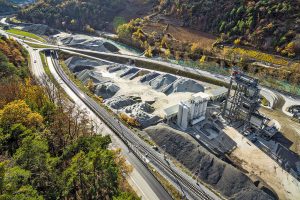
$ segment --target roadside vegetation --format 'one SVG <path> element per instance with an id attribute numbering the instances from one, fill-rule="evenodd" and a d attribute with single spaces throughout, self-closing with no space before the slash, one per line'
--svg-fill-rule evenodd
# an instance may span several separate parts
<path id="1" fill-rule="evenodd" d="M 50 88 L 40 86 L 30 76 L 26 51 L 15 40 L 1 38 L 0 43 L 0 150 L 0 199 L 99 199 L 130 200 L 139 199 L 129 186 L 126 180 L 131 170 L 130 166 L 126 165 L 125 160 L 120 154 L 120 150 L 109 150 L 111 140 L 109 136 L 102 136 L 91 127 L 91 123 L 85 111 L 80 110 L 60 93 L 53 94 Z"/>
<path id="2" fill-rule="evenodd" d="M 1 61 L 0 68 L 0 79 L 17 75 L 18 77 L 25 78 L 28 76 L 28 61 L 27 59 L 28 55 L 27 51 L 23 49 L 21 45 L 14 40 L 13 39 L 9 39 L 3 36 L 1 37 L 0 38 L 0 63 Z"/>
<path id="3" fill-rule="evenodd" d="M 151 171 L 152 169 L 152 173 L 161 184 L 168 190 L 170 195 L 171 195 L 174 200 L 180 200 L 184 197 L 183 196 L 176 188 L 157 171 L 152 167 L 149 164 L 148 166 Z"/>
<path id="4" fill-rule="evenodd" d="M 24 37 L 25 38 L 29 38 L 37 40 L 41 42 L 47 42 L 44 39 L 32 33 L 31 33 L 17 29 L 8 29 L 10 30 L 5 30 L 9 33 Z"/>

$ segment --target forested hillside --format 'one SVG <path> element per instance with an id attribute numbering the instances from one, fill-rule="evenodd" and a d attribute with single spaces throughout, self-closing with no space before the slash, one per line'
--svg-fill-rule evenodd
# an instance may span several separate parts
<path id="1" fill-rule="evenodd" d="M 28 72 L 27 53 L 22 47 L 21 45 L 14 40 L 5 38 L 6 37 L 0 37 L 0 80 L 10 77 L 16 77 L 16 76 L 24 79 L 28 76 Z"/>
<path id="2" fill-rule="evenodd" d="M 224 74 L 230 74 L 222 67 L 205 66 L 205 62 L 212 58 L 225 60 L 228 66 L 238 65 L 242 70 L 266 81 L 265 85 L 294 93 L 300 94 L 299 64 L 300 54 L 300 0 L 294 0 L 159 0 L 93 0 L 89 1 L 53 0 L 39 0 L 36 4 L 29 6 L 21 11 L 18 16 L 22 20 L 50 25 L 50 26 L 67 30 L 94 32 L 94 30 L 111 31 L 116 31 L 120 41 L 132 46 L 145 50 L 145 55 L 151 57 L 157 56 L 174 59 L 180 62 L 187 63 L 215 73 Z"/>
<path id="3" fill-rule="evenodd" d="M 235 42 L 244 45 L 251 46 L 260 49 L 279 53 L 286 56 L 293 57 L 300 53 L 300 4 L 299 0 L 212 0 L 162 0 L 157 9 L 164 17 L 171 18 L 170 22 L 178 25 L 216 34 L 216 35 L 225 34 L 222 38 L 224 42 L 234 43 Z"/>
<path id="4" fill-rule="evenodd" d="M 125 160 L 120 155 L 118 150 L 109 150 L 108 147 L 111 141 L 109 136 L 102 136 L 89 126 L 90 122 L 85 112 L 78 109 L 59 92 L 53 96 L 52 88 L 39 86 L 30 76 L 27 64 L 27 53 L 16 41 L 1 37 L 0 42 L 0 199 L 32 199 L 36 200 L 49 199 L 97 199 L 132 200 L 139 199 L 131 190 L 126 180 L 127 175 L 131 169 L 125 164 Z"/>
<path id="5" fill-rule="evenodd" d="M 151 13 L 157 15 L 152 15 L 160 22 L 180 27 L 184 27 L 213 34 L 222 39 L 221 43 L 233 44 L 233 43 L 279 54 L 293 58 L 300 53 L 300 2 L 297 0 L 233 0 L 163 0 L 159 1 L 155 0 L 93 0 L 89 1 L 53 0 L 39 0 L 37 3 L 20 12 L 19 18 L 36 23 L 45 23 L 50 26 L 72 30 L 89 31 L 93 31 L 93 29 L 104 30 L 111 30 L 120 24 L 135 18 L 147 16 Z"/>
<path id="6" fill-rule="evenodd" d="M 8 0 L 10 1 L 17 4 L 26 4 L 35 2 L 35 0 Z"/>
<path id="7" fill-rule="evenodd" d="M 18 10 L 18 8 L 9 1 L 7 0 L 0 0 L 0 15 L 3 14 L 8 14 L 12 12 L 14 12 Z"/>
<path id="8" fill-rule="evenodd" d="M 81 0 L 77 1 L 69 0 L 39 0 L 37 3 L 21 11 L 19 15 L 19 18 L 35 23 L 40 23 L 49 25 L 53 27 L 66 29 L 80 31 L 93 31 L 93 29 L 104 30 L 108 30 L 112 31 L 115 26 L 120 23 L 123 23 L 130 20 L 130 19 L 146 15 L 147 12 L 151 11 L 153 4 L 157 0 L 95 0 L 85 1 Z"/>

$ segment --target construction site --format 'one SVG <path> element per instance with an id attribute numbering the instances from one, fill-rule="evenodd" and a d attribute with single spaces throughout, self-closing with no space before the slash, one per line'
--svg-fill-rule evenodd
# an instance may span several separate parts
<path id="1" fill-rule="evenodd" d="M 155 143 L 162 148 L 172 157 L 198 176 L 200 180 L 213 185 L 219 190 L 223 190 L 223 186 L 216 185 L 223 177 L 228 176 L 225 169 L 218 167 L 217 174 L 217 183 L 212 182 L 208 177 L 202 177 L 203 171 L 194 162 L 202 163 L 213 162 L 209 159 L 217 160 L 222 165 L 228 166 L 232 174 L 239 173 L 231 176 L 242 178 L 247 174 L 247 179 L 274 199 L 294 199 L 300 197 L 300 160 L 299 155 L 290 150 L 284 141 L 284 138 L 280 132 L 276 123 L 271 119 L 259 112 L 261 101 L 260 86 L 258 80 L 243 73 L 238 70 L 234 70 L 230 79 L 229 88 L 222 87 L 207 83 L 175 75 L 128 65 L 112 63 L 73 56 L 64 61 L 79 80 L 86 85 L 92 84 L 92 89 L 95 95 L 102 98 L 104 104 L 117 114 L 136 120 L 136 124 L 142 135 Z M 186 152 L 187 156 L 194 159 L 188 161 L 183 157 L 179 157 L 185 150 L 191 148 L 191 144 L 195 144 L 193 148 L 198 149 L 199 157 L 191 154 L 195 150 Z M 249 190 L 252 196 L 259 195 L 255 189 L 247 185 L 245 190 Z M 235 172 L 233 166 L 243 171 Z M 236 195 L 237 191 L 232 191 L 232 195 Z M 271 171 L 275 173 L 270 177 Z"/>

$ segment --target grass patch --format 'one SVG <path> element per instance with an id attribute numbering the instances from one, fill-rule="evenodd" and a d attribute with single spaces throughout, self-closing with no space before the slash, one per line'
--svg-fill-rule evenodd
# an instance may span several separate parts
<path id="1" fill-rule="evenodd" d="M 244 57 L 257 60 L 260 61 L 262 61 L 274 64 L 283 66 L 287 66 L 289 64 L 289 60 L 286 59 L 282 57 L 270 54 L 264 53 L 259 51 L 241 48 L 233 47 L 224 47 L 224 54 L 227 55 L 236 54 L 241 56 Z"/>
<path id="2" fill-rule="evenodd" d="M 47 62 L 46 61 L 46 57 L 44 53 L 45 52 L 40 52 L 39 55 L 40 53 L 42 63 L 44 68 L 45 72 L 51 81 L 55 86 L 59 86 L 58 82 L 56 80 L 52 74 L 50 70 Z"/>
<path id="3" fill-rule="evenodd" d="M 289 83 L 286 81 L 277 80 L 273 78 L 265 77 L 266 78 L 260 77 L 258 77 L 262 86 L 265 86 L 276 90 L 280 92 L 285 93 L 287 92 L 293 94 L 300 95 L 300 85 L 293 85 Z"/>
<path id="4" fill-rule="evenodd" d="M 268 101 L 265 97 L 262 97 L 261 104 L 264 106 L 269 106 L 269 102 Z"/>
<path id="5" fill-rule="evenodd" d="M 10 29 L 6 31 L 6 32 L 17 35 L 22 36 L 26 38 L 28 38 L 26 37 L 30 38 L 43 42 L 47 42 L 44 39 L 36 35 L 35 34 L 20 30 L 16 29 Z"/>
<path id="6" fill-rule="evenodd" d="M 55 86 L 59 93 L 60 92 L 61 92 L 64 98 L 69 100 L 70 101 L 74 103 L 74 102 L 65 91 L 65 90 L 62 89 L 60 85 L 54 77 L 50 70 L 49 66 L 46 60 L 46 57 L 44 52 L 40 52 L 41 59 L 43 66 L 45 72 L 48 77 L 53 85 Z"/>

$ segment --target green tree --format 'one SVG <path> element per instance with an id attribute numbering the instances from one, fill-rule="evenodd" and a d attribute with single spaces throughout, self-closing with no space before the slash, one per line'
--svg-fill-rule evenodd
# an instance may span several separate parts
<path id="1" fill-rule="evenodd" d="M 70 166 L 65 170 L 63 174 L 63 178 L 66 184 L 63 194 L 66 198 L 71 198 L 77 196 L 81 197 L 83 199 L 109 199 L 118 193 L 118 173 L 119 169 L 114 160 L 115 157 L 113 152 L 108 150 L 96 149 L 97 150 L 91 151 L 87 154 L 81 151 L 73 157 Z"/>
<path id="2" fill-rule="evenodd" d="M 0 148 L 2 152 L 8 151 L 9 155 L 13 155 L 15 152 L 19 147 L 23 139 L 24 138 L 29 135 L 32 134 L 31 130 L 27 129 L 24 125 L 20 124 L 14 124 L 7 130 L 6 131 L 0 130 Z"/>
<path id="3" fill-rule="evenodd" d="M 129 172 L 120 160 L 116 153 L 107 149 L 110 142 L 110 138 L 106 136 L 105 137 L 99 136 L 88 137 L 80 138 L 77 142 L 67 147 L 62 157 L 63 160 L 71 160 L 69 167 L 63 172 L 63 179 L 66 184 L 62 195 L 67 198 L 78 196 L 84 199 L 110 199 L 119 193 L 119 181 L 121 180 L 120 173 L 120 166 L 126 175 Z"/>
<path id="4" fill-rule="evenodd" d="M 141 198 L 138 198 L 134 195 L 131 193 L 126 192 L 122 192 L 116 196 L 113 197 L 113 200 L 136 200 Z"/>
<path id="5" fill-rule="evenodd" d="M 17 74 L 17 70 L 15 66 L 11 63 L 10 64 L 6 56 L 0 51 L 0 77 L 1 79 L 7 77 L 12 76 L 16 74 Z"/>
<path id="6" fill-rule="evenodd" d="M 27 138 L 23 139 L 22 144 L 16 152 L 13 157 L 13 158 L 18 165 L 24 169 L 30 171 L 32 175 L 31 178 L 31 185 L 41 192 L 45 197 L 51 199 L 60 197 L 60 189 L 61 187 L 59 179 L 57 175 L 59 173 L 55 169 L 58 162 L 58 158 L 52 158 L 49 153 L 49 149 L 46 140 L 41 138 L 42 137 L 35 135 L 25 137 Z"/>
<path id="7" fill-rule="evenodd" d="M 115 31 L 117 31 L 119 26 L 120 26 L 126 23 L 125 19 L 122 17 L 118 16 L 113 19 L 113 24 Z"/>
<path id="8" fill-rule="evenodd" d="M 13 167 L 9 167 L 9 163 L 7 162 L 1 162 L 0 165 L 0 199 L 8 199 L 29 200 L 41 200 L 44 198 L 43 197 L 39 195 L 37 191 L 29 184 L 30 182 L 31 173 L 29 171 L 22 169 L 21 168 L 17 166 Z"/>

